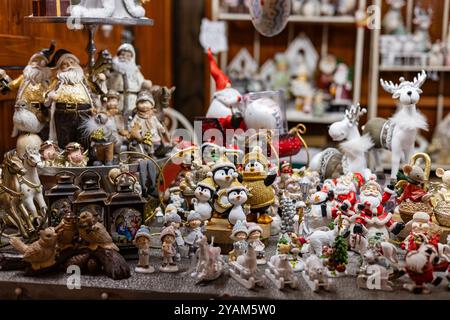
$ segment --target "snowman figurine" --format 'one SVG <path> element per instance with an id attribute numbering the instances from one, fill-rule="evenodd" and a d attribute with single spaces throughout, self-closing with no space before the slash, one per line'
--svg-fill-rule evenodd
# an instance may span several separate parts
<path id="1" fill-rule="evenodd" d="M 215 194 L 216 186 L 212 178 L 211 172 L 208 177 L 198 183 L 194 192 L 195 198 L 191 200 L 194 207 L 194 211 L 199 214 L 203 222 L 210 220 L 212 216 L 213 206 L 212 208 L 211 200 Z"/>
<path id="2" fill-rule="evenodd" d="M 232 183 L 234 178 L 238 176 L 235 165 L 222 153 L 220 157 L 214 165 L 212 166 L 210 175 L 211 175 L 214 182 L 218 187 L 216 191 L 216 194 L 214 202 L 214 207 L 215 215 L 217 218 L 221 217 L 224 213 L 232 207 L 228 200 L 227 192 Z"/>
<path id="3" fill-rule="evenodd" d="M 248 212 L 244 206 L 248 198 L 248 189 L 244 186 L 235 178 L 233 182 L 230 186 L 227 191 L 228 201 L 232 206 L 232 207 L 228 215 L 228 219 L 229 223 L 233 226 L 239 221 L 246 221 L 246 216 Z"/>

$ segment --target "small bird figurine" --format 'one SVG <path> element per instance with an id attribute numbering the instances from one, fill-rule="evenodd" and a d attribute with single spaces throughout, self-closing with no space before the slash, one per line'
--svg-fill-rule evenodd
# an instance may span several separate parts
<path id="1" fill-rule="evenodd" d="M 29 245 L 27 245 L 18 238 L 14 237 L 10 239 L 10 243 L 19 253 L 23 254 L 23 260 L 30 263 L 33 270 L 39 270 L 51 267 L 55 264 L 56 247 L 57 239 L 57 235 L 53 227 L 50 227 L 40 231 L 40 239 L 36 241 Z"/>
<path id="2" fill-rule="evenodd" d="M 102 224 L 94 217 L 92 213 L 88 211 L 85 211 L 80 214 L 78 222 L 79 234 L 82 240 L 86 241 L 88 244 L 88 248 L 94 251 L 99 247 L 112 250 L 119 251 L 119 248 L 114 244 L 112 239 L 103 224 Z"/>

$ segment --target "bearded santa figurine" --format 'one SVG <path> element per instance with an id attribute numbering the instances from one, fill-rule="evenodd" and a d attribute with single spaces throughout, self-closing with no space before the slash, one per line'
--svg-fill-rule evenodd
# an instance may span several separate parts
<path id="1" fill-rule="evenodd" d="M 431 244 L 438 248 L 439 238 L 440 238 L 439 234 L 431 234 L 431 227 L 432 223 L 431 218 L 427 213 L 423 212 L 416 212 L 413 216 L 412 220 L 408 222 L 406 226 L 411 226 L 411 230 L 409 234 L 401 244 L 401 248 L 405 250 L 410 251 L 418 250 L 422 244 Z"/>
<path id="2" fill-rule="evenodd" d="M 4 70 L 0 69 L 0 90 L 3 94 L 9 91 L 17 91 L 15 111 L 13 117 L 14 127 L 12 137 L 17 137 L 19 133 L 30 133 L 39 134 L 44 127 L 47 121 L 47 111 L 44 105 L 44 96 L 50 85 L 52 76 L 52 72 L 48 66 L 51 56 L 55 49 L 55 42 L 52 42 L 48 49 L 43 49 L 32 55 L 21 76 L 13 80 L 8 76 Z"/>
<path id="3" fill-rule="evenodd" d="M 216 91 L 213 96 L 213 98 L 206 115 L 207 118 L 217 118 L 224 129 L 231 128 L 239 128 L 245 129 L 244 124 L 242 120 L 242 116 L 234 112 L 233 108 L 242 101 L 242 96 L 237 90 L 231 87 L 231 82 L 218 66 L 210 49 L 208 51 L 208 57 L 210 64 L 210 72 L 215 81 L 216 87 Z"/>
<path id="4" fill-rule="evenodd" d="M 82 121 L 93 114 L 93 103 L 87 83 L 87 80 L 78 58 L 70 52 L 64 49 L 60 49 L 55 54 L 52 61 L 48 66 L 56 68 L 56 78 L 50 87 L 46 96 L 45 105 L 51 106 L 50 127 L 49 138 L 57 143 L 62 149 L 71 142 L 80 142 L 86 151 L 89 145 L 87 139 L 82 139 Z"/>
<path id="5" fill-rule="evenodd" d="M 333 82 L 331 86 L 330 90 L 334 98 L 332 102 L 333 104 L 344 105 L 348 105 L 351 103 L 350 98 L 350 92 L 352 88 L 352 84 L 349 80 L 349 70 L 348 66 L 343 63 L 339 63 L 335 71 L 333 78 Z"/>
<path id="6" fill-rule="evenodd" d="M 376 181 L 376 176 L 371 176 L 367 182 L 360 189 L 359 201 L 356 206 L 359 214 L 355 221 L 355 225 L 353 229 L 353 233 L 362 233 L 365 226 L 378 228 L 388 236 L 388 234 L 384 228 L 396 235 L 406 226 L 403 222 L 394 222 L 392 219 L 392 214 L 385 210 L 384 206 L 394 193 L 392 186 L 385 188 L 383 193 L 380 185 Z M 367 225 L 369 221 L 370 226 Z"/>
<path id="7" fill-rule="evenodd" d="M 117 54 L 113 59 L 113 69 L 107 81 L 107 87 L 111 90 L 117 91 L 120 95 L 119 108 L 125 115 L 130 113 L 135 107 L 138 93 L 140 92 L 142 87 L 146 82 L 144 77 L 140 70 L 140 68 L 136 63 L 136 57 L 135 48 L 130 43 L 124 43 L 117 49 Z"/>
<path id="8" fill-rule="evenodd" d="M 335 204 L 332 209 L 332 214 L 333 218 L 336 218 L 340 212 L 341 212 L 348 216 L 354 215 L 354 206 L 356 202 L 356 196 L 355 187 L 352 180 L 351 176 L 343 176 L 337 179 L 336 186 L 334 187 L 334 191 L 330 191 L 329 197 L 333 200 Z"/>

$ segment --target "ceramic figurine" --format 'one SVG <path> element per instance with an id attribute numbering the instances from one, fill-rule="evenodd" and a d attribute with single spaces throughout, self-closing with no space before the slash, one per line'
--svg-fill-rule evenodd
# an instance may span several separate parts
<path id="1" fill-rule="evenodd" d="M 248 199 L 247 204 L 250 205 L 251 213 L 254 215 L 260 215 L 257 218 L 257 222 L 267 224 L 272 221 L 270 217 L 267 213 L 268 208 L 274 203 L 274 193 L 272 187 L 272 185 L 278 173 L 272 170 L 269 171 L 269 161 L 263 154 L 261 148 L 256 146 L 251 152 L 245 155 L 244 160 L 243 183 L 250 192 L 252 196 Z"/>
<path id="2" fill-rule="evenodd" d="M 86 141 L 81 141 L 80 128 L 84 118 L 92 114 L 94 104 L 92 100 L 85 75 L 79 60 L 76 56 L 64 49 L 60 49 L 55 54 L 49 66 L 56 68 L 56 80 L 52 83 L 46 96 L 45 105 L 51 107 L 49 139 L 57 142 L 61 148 L 72 142 L 77 142 L 82 144 L 86 150 L 88 146 Z"/>
<path id="3" fill-rule="evenodd" d="M 399 183 L 396 185 L 398 189 L 399 196 L 397 198 L 397 203 L 401 204 L 401 203 L 405 201 L 414 202 L 421 202 L 427 193 L 424 186 L 426 182 L 426 178 L 425 173 L 421 166 L 417 165 L 410 165 L 408 164 L 403 166 L 403 173 L 404 179 L 399 180 Z"/>
<path id="4" fill-rule="evenodd" d="M 253 246 L 249 245 L 247 250 L 245 254 L 241 255 L 234 261 L 229 262 L 229 268 L 230 276 L 238 282 L 243 286 L 248 289 L 252 289 L 257 286 L 261 287 L 265 287 L 267 280 L 265 276 L 258 274 L 257 260 L 256 256 L 257 256 L 256 252 Z"/>
<path id="5" fill-rule="evenodd" d="M 299 282 L 297 277 L 295 276 L 294 271 L 290 263 L 288 255 L 285 254 L 273 255 L 268 263 L 268 267 L 265 271 L 266 277 L 273 282 L 278 289 L 281 290 L 287 285 L 293 289 L 299 288 Z"/>
<path id="6" fill-rule="evenodd" d="M 321 5 L 319 0 L 306 0 L 303 5 L 302 8 L 302 15 L 306 16 L 307 17 L 320 16 L 321 10 Z"/>
<path id="7" fill-rule="evenodd" d="M 162 249 L 163 263 L 159 270 L 162 272 L 177 272 L 179 269 L 177 265 L 175 264 L 173 259 L 176 254 L 174 246 L 175 238 L 175 232 L 174 227 L 170 226 L 165 228 L 164 228 L 162 232 L 160 237 L 162 242 Z"/>
<path id="8" fill-rule="evenodd" d="M 15 137 L 21 132 L 28 133 L 40 133 L 44 126 L 47 122 L 48 112 L 44 105 L 44 94 L 48 91 L 52 78 L 52 73 L 48 65 L 55 48 L 55 44 L 53 41 L 49 49 L 43 49 L 33 54 L 24 70 L 22 75 L 16 79 L 12 80 L 9 78 L 4 70 L 0 69 L 0 79 L 5 81 L 3 87 L 0 84 L 0 92 L 6 92 L 12 90 L 17 90 L 16 102 L 16 106 L 13 118 L 14 127 L 12 136 Z"/>
<path id="9" fill-rule="evenodd" d="M 235 166 L 223 153 L 211 168 L 212 178 L 217 187 L 216 193 L 216 197 L 213 204 L 216 217 L 221 217 L 227 210 L 231 208 L 231 205 L 228 201 L 227 190 L 231 185 L 233 181 L 238 175 Z"/>
<path id="10" fill-rule="evenodd" d="M 44 163 L 46 167 L 50 167 L 55 166 L 58 164 L 58 158 L 61 152 L 57 144 L 50 140 L 46 140 L 48 141 L 43 142 L 40 147 L 39 150 L 41 157 L 41 158 Z"/>
<path id="11" fill-rule="evenodd" d="M 414 7 L 414 17 L 413 22 L 416 27 L 414 34 L 414 41 L 416 45 L 416 52 L 423 52 L 428 51 L 431 47 L 431 42 L 430 38 L 429 29 L 431 25 L 433 12 L 430 6 L 427 12 L 423 9 L 418 6 Z"/>
<path id="12" fill-rule="evenodd" d="M 88 162 L 88 158 L 87 156 L 88 150 L 84 151 L 84 149 L 79 143 L 75 142 L 70 142 L 72 143 L 67 144 L 62 154 L 63 160 L 62 160 L 64 168 L 65 167 L 86 167 Z"/>
<path id="13" fill-rule="evenodd" d="M 234 242 L 233 245 L 233 250 L 229 252 L 229 261 L 234 261 L 240 256 L 246 253 L 248 246 L 247 240 L 248 234 L 248 229 L 244 221 L 237 221 L 232 230 L 230 237 Z"/>
<path id="14" fill-rule="evenodd" d="M 110 235 L 102 223 L 98 221 L 98 217 L 95 217 L 90 211 L 85 211 L 80 213 L 78 221 L 78 226 L 79 234 L 81 239 L 86 242 L 86 247 L 93 251 L 97 250 L 98 248 L 115 251 L 119 252 L 119 248 L 114 243 Z"/>
<path id="15" fill-rule="evenodd" d="M 450 227 L 450 170 L 445 170 L 442 168 L 437 168 L 435 172 L 437 177 L 442 179 L 442 183 L 435 185 L 428 193 L 424 198 L 429 199 L 434 208 L 434 214 L 439 224 L 445 227 Z"/>
<path id="16" fill-rule="evenodd" d="M 335 14 L 335 7 L 333 3 L 330 3 L 330 0 L 321 0 L 321 14 L 325 16 L 334 16 Z"/>
<path id="17" fill-rule="evenodd" d="M 57 235 L 54 228 L 50 227 L 40 231 L 39 234 L 39 240 L 36 241 L 28 245 L 22 242 L 19 238 L 13 237 L 10 239 L 10 243 L 19 253 L 23 255 L 23 260 L 31 264 L 31 268 L 36 271 L 49 268 L 55 265 L 56 261 L 55 259 L 56 253 Z"/>
<path id="18" fill-rule="evenodd" d="M 221 255 L 220 256 L 221 251 L 220 247 L 213 247 L 212 244 L 208 246 L 208 241 L 205 235 L 197 240 L 198 249 L 197 253 L 198 255 L 198 259 L 195 271 L 190 275 L 199 282 L 206 281 L 210 281 L 214 280 L 218 278 L 224 273 L 225 269 L 225 265 Z"/>
<path id="19" fill-rule="evenodd" d="M 109 18 L 107 17 L 122 19 L 145 18 L 145 9 L 143 6 L 148 0 L 95 0 L 82 0 L 76 5 L 70 5 L 70 16 L 76 18 L 80 17 L 89 18 Z"/>
<path id="20" fill-rule="evenodd" d="M 405 34 L 405 27 L 402 12 L 402 8 L 405 4 L 405 0 L 388 0 L 386 1 L 390 6 L 389 11 L 385 15 L 382 22 L 384 30 L 386 34 Z"/>
<path id="21" fill-rule="evenodd" d="M 429 66 L 443 66 L 445 62 L 444 51 L 445 47 L 444 44 L 439 41 L 436 41 L 436 42 L 432 44 L 430 52 L 428 54 L 428 62 Z"/>
<path id="22" fill-rule="evenodd" d="M 64 201 L 60 209 L 54 209 L 59 211 L 58 215 L 62 217 L 61 222 L 55 227 L 55 231 L 57 234 L 57 247 L 60 252 L 66 250 L 64 249 L 73 248 L 78 237 L 77 218 L 76 214 L 72 211 L 70 205 L 68 201 Z"/>
<path id="23" fill-rule="evenodd" d="M 327 291 L 332 291 L 335 287 L 333 279 L 328 276 L 328 271 L 319 257 L 315 255 L 312 255 L 306 259 L 306 269 L 301 273 L 304 279 L 312 291 L 317 292 L 322 288 Z"/>
<path id="24" fill-rule="evenodd" d="M 304 212 L 302 221 L 299 228 L 300 234 L 306 237 L 312 234 L 316 230 L 322 227 L 328 226 L 332 220 L 332 210 L 334 202 L 331 201 L 331 195 L 328 188 L 325 187 L 313 194 L 309 198 L 309 205 Z"/>
<path id="25" fill-rule="evenodd" d="M 128 138 L 129 132 L 127 129 L 128 125 L 127 126 L 128 119 L 126 119 L 120 111 L 119 107 L 119 103 L 120 95 L 119 93 L 113 90 L 109 90 L 106 96 L 106 112 L 112 119 L 114 123 L 116 129 L 115 133 L 115 137 L 118 142 L 115 149 L 115 152 L 118 153 L 122 150 L 122 145 L 124 145 Z"/>
<path id="26" fill-rule="evenodd" d="M 434 267 L 439 258 L 438 253 L 434 245 L 423 243 L 417 250 L 413 250 L 407 253 L 405 257 L 405 271 L 414 283 L 408 283 L 403 285 L 403 288 L 414 293 L 418 294 L 422 293 L 426 294 L 430 293 L 429 288 L 425 285 L 430 284 L 437 285 L 441 282 L 442 278 L 434 276 Z"/>
<path id="27" fill-rule="evenodd" d="M 140 273 L 152 273 L 156 270 L 149 264 L 150 246 L 151 239 L 150 232 L 146 226 L 141 226 L 137 232 L 134 238 L 133 243 L 138 249 L 139 259 L 138 263 L 135 269 L 135 272 Z"/>
<path id="28" fill-rule="evenodd" d="M 113 165 L 115 145 L 118 141 L 116 139 L 116 128 L 112 118 L 103 112 L 99 112 L 84 121 L 82 125 L 85 137 L 91 141 L 91 146 L 95 156 L 94 166 L 104 165 L 108 166 Z"/>
<path id="29" fill-rule="evenodd" d="M 350 93 L 351 95 L 352 84 L 349 80 L 349 67 L 343 63 L 338 63 L 333 76 L 333 82 L 330 88 L 333 98 L 332 103 L 338 105 L 347 105 L 347 106 L 351 104 L 351 98 Z"/>
<path id="30" fill-rule="evenodd" d="M 213 118 L 222 118 L 227 117 L 232 115 L 232 107 L 241 101 L 242 97 L 240 93 L 235 89 L 231 87 L 231 82 L 228 78 L 217 65 L 212 54 L 211 50 L 208 50 L 208 58 L 210 62 L 210 70 L 211 74 L 215 81 L 216 87 L 216 91 L 213 96 L 213 99 L 210 105 L 206 114 L 206 117 Z"/>
<path id="31" fill-rule="evenodd" d="M 314 95 L 313 110 L 313 115 L 316 117 L 322 117 L 324 114 L 326 110 L 326 104 L 324 100 L 324 93 L 322 90 L 318 90 L 315 96 Z"/>
<path id="32" fill-rule="evenodd" d="M 215 193 L 216 186 L 212 178 L 209 175 L 208 177 L 199 182 L 196 187 L 194 193 L 196 199 L 192 199 L 192 204 L 194 205 L 194 209 L 200 216 L 203 221 L 209 221 L 212 216 L 213 207 L 211 202 Z"/>
<path id="33" fill-rule="evenodd" d="M 136 105 L 137 95 L 141 90 L 143 85 L 145 85 L 145 79 L 141 72 L 139 67 L 136 63 L 136 54 L 133 45 L 124 42 L 117 50 L 117 54 L 113 59 L 113 69 L 107 80 L 107 87 L 111 90 L 121 93 L 119 101 L 119 109 L 126 117 L 130 116 L 132 111 Z"/>
<path id="34" fill-rule="evenodd" d="M 228 220 L 231 226 L 235 225 L 239 221 L 246 221 L 246 216 L 248 213 L 248 208 L 244 205 L 247 201 L 248 197 L 248 192 L 247 188 L 243 185 L 235 178 L 231 185 L 227 190 L 228 203 L 230 203 L 231 207 L 230 211 L 228 213 Z"/>
<path id="35" fill-rule="evenodd" d="M 137 97 L 136 102 L 136 110 L 137 112 L 130 124 L 131 129 L 130 132 L 130 138 L 138 143 L 138 151 L 151 155 L 159 151 L 160 148 L 164 148 L 165 144 L 171 140 L 168 136 L 166 127 L 159 121 L 155 113 L 155 102 L 150 92 L 145 91 L 141 91 Z"/>
<path id="36" fill-rule="evenodd" d="M 22 195 L 21 200 L 26 209 L 33 217 L 38 224 L 45 218 L 48 209 L 43 194 L 43 187 L 38 174 L 38 168 L 42 168 L 44 164 L 41 159 L 38 149 L 32 148 L 27 148 L 23 156 L 23 163 L 26 173 L 20 178 L 20 188 Z"/>
<path id="37" fill-rule="evenodd" d="M 388 212 L 384 207 L 385 204 L 390 198 L 394 192 L 391 188 L 386 187 L 383 193 L 380 185 L 376 181 L 373 175 L 370 180 L 363 185 L 360 190 L 359 200 L 356 205 L 356 210 L 357 214 L 349 218 L 355 223 L 351 232 L 360 234 L 366 231 L 368 237 L 374 236 L 381 233 L 386 241 L 390 238 L 389 231 L 395 235 L 399 234 L 400 232 L 406 225 L 402 222 L 395 222 L 392 218 L 392 213 Z"/>
<path id="38" fill-rule="evenodd" d="M 178 213 L 177 214 L 176 210 L 168 214 L 166 210 L 166 215 L 164 219 L 165 221 L 165 225 L 166 227 L 171 226 L 174 228 L 175 232 L 175 240 L 174 245 L 176 249 L 175 261 L 179 261 L 181 260 L 182 252 L 185 247 L 185 242 L 180 230 L 182 220 Z"/>
<path id="39" fill-rule="evenodd" d="M 273 74 L 271 80 L 271 84 L 274 91 L 283 90 L 286 98 L 290 97 L 289 96 L 289 87 L 290 79 L 288 62 L 284 54 L 279 53 L 275 55 L 276 66 L 276 70 Z"/>
<path id="40" fill-rule="evenodd" d="M 332 200 L 334 205 L 331 210 L 333 219 L 337 217 L 339 213 L 343 213 L 349 216 L 354 215 L 354 206 L 356 203 L 357 198 L 354 186 L 350 176 L 346 175 L 348 176 L 343 176 L 337 179 L 336 187 L 330 192 L 331 194 L 330 200 Z"/>
<path id="41" fill-rule="evenodd" d="M 262 243 L 261 238 L 263 231 L 262 229 L 258 224 L 254 223 L 249 223 L 247 227 L 248 227 L 248 234 L 247 241 L 249 245 L 252 245 L 255 250 L 257 254 L 257 264 L 264 264 L 266 263 L 265 252 L 265 246 L 263 242 Z"/>
<path id="42" fill-rule="evenodd" d="M 407 228 L 411 228 L 410 232 L 400 245 L 403 250 L 411 251 L 418 250 L 422 244 L 432 244 L 436 246 L 439 241 L 439 233 L 433 234 L 432 228 L 432 223 L 430 215 L 424 212 L 416 212 L 411 220 L 406 225 Z"/>
<path id="43" fill-rule="evenodd" d="M 400 166 L 401 159 L 410 159 L 414 151 L 414 146 L 418 129 L 427 130 L 428 126 L 427 121 L 423 114 L 416 110 L 416 105 L 420 99 L 422 92 L 421 88 L 427 77 L 424 70 L 412 82 L 400 77 L 400 84 L 389 83 L 381 79 L 380 82 L 385 91 L 392 94 L 393 99 L 398 99 L 401 106 L 397 112 L 388 120 L 380 118 L 375 118 L 368 121 L 364 127 L 363 134 L 369 134 L 374 142 L 376 148 L 382 148 L 392 151 L 391 162 L 392 167 L 390 179 L 395 179 Z M 381 163 L 377 163 L 376 168 L 380 167 Z"/>
<path id="44" fill-rule="evenodd" d="M 337 11 L 340 15 L 348 15 L 352 13 L 356 8 L 357 2 L 357 0 L 339 0 L 338 4 Z"/>
<path id="45" fill-rule="evenodd" d="M 191 211 L 188 216 L 187 219 L 187 234 L 184 239 L 185 243 L 189 246 L 189 254 L 190 256 L 194 255 L 198 247 L 197 246 L 197 240 L 203 236 L 202 223 L 202 221 L 200 215 L 196 212 L 195 211 Z"/>
<path id="46" fill-rule="evenodd" d="M 331 86 L 333 82 L 334 73 L 336 69 L 337 65 L 337 59 L 334 55 L 330 54 L 322 56 L 319 63 L 319 69 L 320 73 L 318 81 L 318 87 L 323 90 L 327 92 L 329 92 Z"/>
<path id="47" fill-rule="evenodd" d="M 314 93 L 314 89 L 312 85 L 309 80 L 309 72 L 307 67 L 305 64 L 301 64 L 297 70 L 297 76 L 291 83 L 291 87 L 290 89 L 293 95 L 296 99 L 296 108 L 306 113 L 312 113 L 312 105 Z"/>
<path id="48" fill-rule="evenodd" d="M 258 32 L 267 37 L 271 37 L 281 33 L 284 28 L 286 27 L 291 10 L 291 0 L 270 0 L 266 1 L 250 0 L 248 4 L 253 25 Z"/>

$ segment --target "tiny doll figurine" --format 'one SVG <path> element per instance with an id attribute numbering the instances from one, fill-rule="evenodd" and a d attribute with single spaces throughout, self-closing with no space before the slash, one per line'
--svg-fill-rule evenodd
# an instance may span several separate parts
<path id="1" fill-rule="evenodd" d="M 181 222 L 181 218 L 177 212 L 176 211 L 169 214 L 166 214 L 165 219 L 165 225 L 166 227 L 170 226 L 174 227 L 175 233 L 175 243 L 174 243 L 176 250 L 175 261 L 180 261 L 181 260 L 181 256 L 180 249 L 185 247 L 185 242 L 183 238 L 180 230 Z"/>
<path id="2" fill-rule="evenodd" d="M 115 145 L 117 142 L 115 133 L 116 131 L 115 125 L 112 118 L 110 118 L 105 112 L 100 112 L 85 121 L 82 125 L 84 129 L 84 133 L 91 142 L 91 146 L 94 151 L 96 160 L 93 164 L 97 166 L 101 165 L 105 165 L 109 166 L 113 164 L 114 153 Z"/>
<path id="3" fill-rule="evenodd" d="M 211 177 L 208 177 L 198 183 L 194 192 L 195 198 L 191 200 L 194 206 L 194 210 L 198 213 L 203 221 L 207 221 L 211 219 L 213 209 L 211 201 L 215 193 L 216 187 L 214 182 Z"/>
<path id="4" fill-rule="evenodd" d="M 56 165 L 57 163 L 58 157 L 60 153 L 60 150 L 57 144 L 50 140 L 47 140 L 41 144 L 39 151 L 42 159 L 42 161 L 44 161 L 46 167 L 51 167 Z"/>
<path id="5" fill-rule="evenodd" d="M 159 270 L 162 272 L 176 272 L 179 270 L 177 265 L 175 264 L 173 259 L 176 253 L 174 246 L 175 240 L 175 231 L 172 225 L 164 229 L 161 233 L 162 249 L 163 263 Z"/>
<path id="6" fill-rule="evenodd" d="M 190 256 L 194 255 L 198 247 L 197 242 L 197 240 L 203 236 L 202 229 L 201 224 L 202 226 L 202 221 L 200 215 L 196 212 L 191 210 L 187 218 L 187 222 L 188 224 L 187 229 L 188 233 L 184 240 L 185 240 L 185 242 L 189 247 L 189 254 Z"/>
<path id="7" fill-rule="evenodd" d="M 72 142 L 66 145 L 64 153 L 65 155 L 64 167 L 86 167 L 87 165 L 88 160 L 87 156 L 87 152 L 88 151 L 84 152 L 84 148 L 78 143 L 76 142 Z"/>
<path id="8" fill-rule="evenodd" d="M 244 186 L 235 178 L 233 182 L 227 190 L 228 200 L 232 207 L 228 215 L 228 220 L 231 226 L 235 225 L 239 221 L 246 221 L 246 216 L 249 210 L 244 206 L 248 198 L 248 189 Z"/>
<path id="9" fill-rule="evenodd" d="M 239 256 L 243 255 L 247 251 L 248 245 L 248 244 L 246 240 L 248 236 L 248 230 L 246 226 L 244 221 L 237 221 L 233 228 L 232 232 L 230 236 L 231 239 L 234 240 L 233 246 L 233 250 L 229 252 L 229 260 L 231 261 L 235 261 Z"/>
<path id="10" fill-rule="evenodd" d="M 266 263 L 265 252 L 265 246 L 263 242 L 262 243 L 261 238 L 263 231 L 262 229 L 258 224 L 254 223 L 249 223 L 248 226 L 248 236 L 247 241 L 249 245 L 253 245 L 254 248 L 257 254 L 257 264 L 264 264 Z"/>
<path id="11" fill-rule="evenodd" d="M 152 273 L 156 270 L 149 264 L 150 244 L 151 239 L 149 229 L 145 226 L 143 224 L 137 232 L 133 241 L 133 243 L 138 249 L 139 259 L 138 264 L 134 270 L 138 273 Z"/>
<path id="12" fill-rule="evenodd" d="M 133 139 L 137 142 L 144 145 L 147 154 L 154 154 L 159 148 L 164 146 L 163 140 L 170 141 L 165 127 L 159 120 L 156 114 L 155 103 L 154 99 L 151 93 L 146 91 L 141 91 L 138 96 L 136 102 L 136 114 L 130 124 L 131 130 L 131 139 Z"/>

